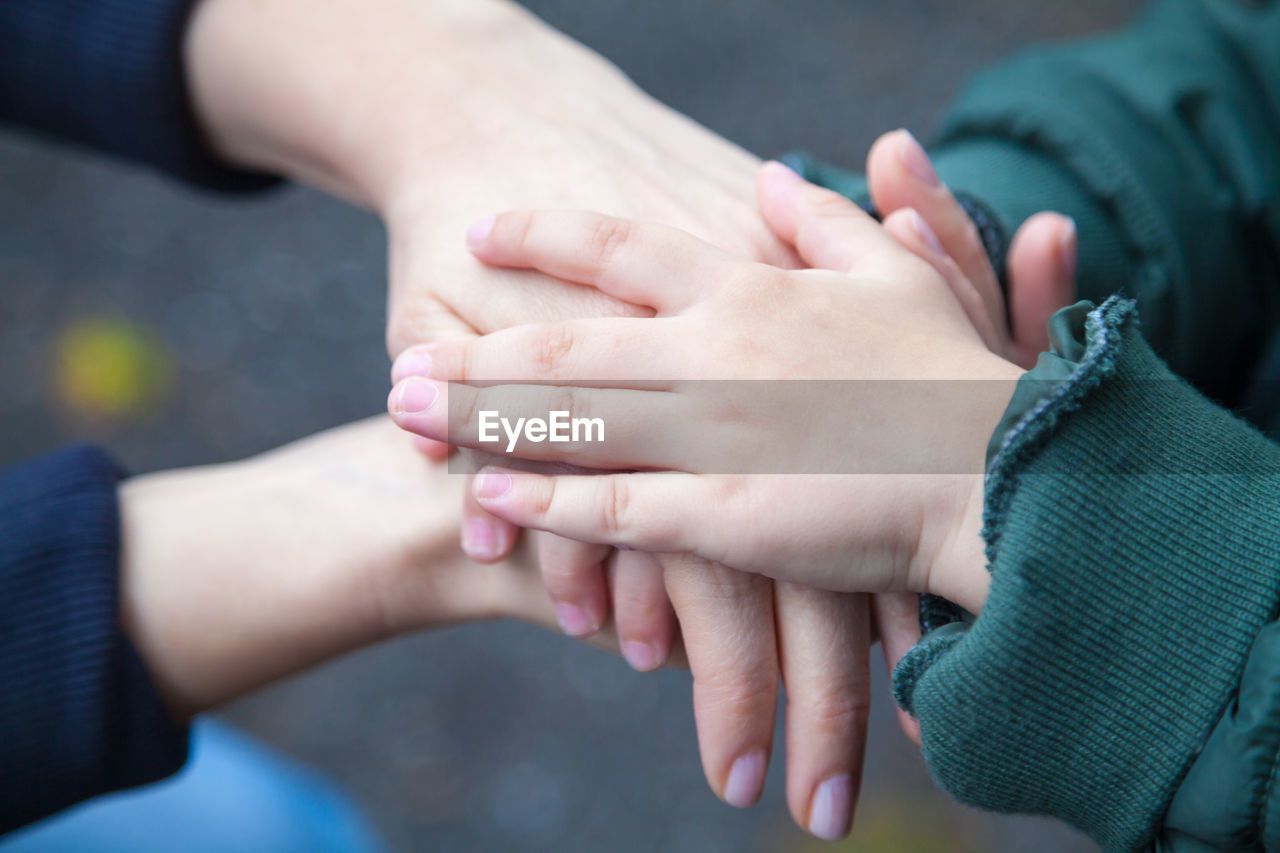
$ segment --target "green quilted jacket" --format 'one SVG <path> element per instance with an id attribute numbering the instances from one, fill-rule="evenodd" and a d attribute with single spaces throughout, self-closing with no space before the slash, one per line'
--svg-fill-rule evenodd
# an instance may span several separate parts
<path id="1" fill-rule="evenodd" d="M 943 180 L 974 199 L 997 233 L 1008 235 L 1029 215 L 1048 208 L 1074 216 L 1079 231 L 1081 304 L 1060 313 L 1051 325 L 1052 348 L 1025 377 L 993 442 L 987 477 L 985 542 L 993 583 L 983 611 L 931 629 L 894 672 L 896 696 L 921 721 L 925 756 L 938 783 L 961 800 L 991 810 L 1054 815 L 1082 829 L 1109 850 L 1280 850 L 1280 446 L 1266 436 L 1280 421 L 1280 102 L 1280 3 L 1237 0 L 1165 0 L 1128 29 L 1106 37 L 1034 50 L 978 77 L 952 108 L 931 146 Z M 866 192 L 861 177 L 801 158 L 792 160 L 808 177 L 857 198 Z"/>

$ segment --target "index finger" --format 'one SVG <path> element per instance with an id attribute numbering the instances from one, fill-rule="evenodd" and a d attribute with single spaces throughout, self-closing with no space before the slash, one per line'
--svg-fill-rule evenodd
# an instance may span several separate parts
<path id="1" fill-rule="evenodd" d="M 560 279 L 592 287 L 629 303 L 649 306 L 661 313 L 674 313 L 696 302 L 707 286 L 725 278 L 735 266 L 744 264 L 721 250 L 677 229 L 585 212 L 563 211 L 519 211 L 504 213 L 476 224 L 468 237 L 474 255 L 486 263 L 499 266 L 534 269 Z"/>

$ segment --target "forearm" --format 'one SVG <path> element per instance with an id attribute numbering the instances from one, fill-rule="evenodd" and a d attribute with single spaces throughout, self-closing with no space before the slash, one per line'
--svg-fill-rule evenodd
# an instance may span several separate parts
<path id="1" fill-rule="evenodd" d="M 214 148 L 234 164 L 284 173 L 380 211 L 388 205 L 407 176 L 433 172 L 442 175 L 470 163 L 492 163 L 497 154 L 521 141 L 521 121 L 533 113 L 552 121 L 565 118 L 577 96 L 570 89 L 538 85 L 564 71 L 576 72 L 584 94 L 603 84 L 641 94 L 611 65 L 506 0 L 386 0 L 375 4 L 346 0 L 316 4 L 300 0 L 202 0 L 191 19 L 187 42 L 188 76 L 196 108 Z"/>
<path id="2" fill-rule="evenodd" d="M 551 605 L 522 547 L 499 564 L 483 566 L 469 562 L 458 545 L 463 477 L 448 474 L 444 466 L 424 460 L 386 418 L 378 418 L 336 428 L 244 462 L 152 474 L 127 481 L 120 486 L 121 542 L 120 608 L 125 628 L 175 717 L 184 718 L 349 651 L 410 631 L 499 618 L 516 618 L 547 628 L 556 625 Z M 617 641 L 610 633 L 599 637 L 597 645 L 615 650 Z"/>
<path id="3" fill-rule="evenodd" d="M 497 606 L 486 596 L 500 588 L 493 575 L 465 577 L 456 541 L 459 479 L 432 470 L 387 424 L 364 423 L 343 428 L 246 462 L 159 473 L 126 481 L 120 488 L 122 537 L 121 610 L 126 629 L 175 715 L 184 718 L 326 659 L 402 631 L 491 615 Z"/>
<path id="4" fill-rule="evenodd" d="M 386 0 L 373 5 L 341 0 L 317 5 L 295 0 L 205 0 L 197 9 L 188 36 L 187 62 L 194 101 L 215 147 L 230 163 L 287 174 L 369 207 L 382 217 L 390 233 L 391 288 L 388 345 L 393 355 L 416 343 L 539 320 L 644 312 L 634 306 L 546 279 L 535 289 L 528 278 L 477 268 L 463 240 L 468 225 L 487 214 L 521 207 L 588 209 L 672 225 L 733 251 L 784 266 L 796 260 L 763 225 L 754 206 L 754 177 L 758 159 L 649 97 L 606 61 L 504 0 Z"/>

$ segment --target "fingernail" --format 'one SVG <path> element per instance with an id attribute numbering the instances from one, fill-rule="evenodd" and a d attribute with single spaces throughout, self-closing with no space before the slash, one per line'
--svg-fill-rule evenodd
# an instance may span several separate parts
<path id="1" fill-rule="evenodd" d="M 808 828 L 813 835 L 824 840 L 833 841 L 844 837 L 850 832 L 852 817 L 852 780 L 848 773 L 827 779 L 818 786 L 812 803 Z"/>
<path id="2" fill-rule="evenodd" d="M 589 617 L 583 609 L 575 605 L 567 604 L 557 604 L 555 608 L 557 619 L 563 632 L 569 636 L 580 637 L 594 633 L 600 626 Z"/>
<path id="3" fill-rule="evenodd" d="M 945 256 L 945 251 L 939 239 L 934 231 L 919 213 L 918 211 L 911 210 L 911 219 L 913 228 L 922 241 L 931 249 L 938 254 Z"/>
<path id="4" fill-rule="evenodd" d="M 474 487 L 476 497 L 482 499 L 492 499 L 500 497 L 508 492 L 512 485 L 512 480 L 509 474 L 499 472 L 495 473 L 483 473 L 477 476 Z"/>
<path id="5" fill-rule="evenodd" d="M 758 749 L 741 756 L 736 760 L 731 770 L 724 792 L 724 799 L 728 804 L 741 808 L 749 808 L 757 802 L 762 792 L 767 764 L 767 758 L 763 750 Z"/>
<path id="6" fill-rule="evenodd" d="M 1078 263 L 1078 243 L 1077 226 L 1073 219 L 1068 218 L 1059 237 L 1059 258 L 1063 274 L 1066 280 L 1074 282 L 1077 273 Z"/>
<path id="7" fill-rule="evenodd" d="M 416 377 L 412 377 L 400 383 L 392 393 L 392 410 L 399 414 L 412 414 L 424 412 L 434 405 L 439 395 L 439 390 L 436 384 L 428 380 Z"/>
<path id="8" fill-rule="evenodd" d="M 462 532 L 462 546 L 465 553 L 475 558 L 482 559 L 491 559 L 497 556 L 498 550 L 498 539 L 497 532 L 492 524 L 482 519 L 470 519 L 464 526 Z"/>
<path id="9" fill-rule="evenodd" d="M 420 349 L 410 349 L 400 354 L 392 365 L 392 383 L 397 383 L 404 379 L 411 377 L 428 377 L 431 372 L 433 362 L 429 354 Z"/>
<path id="10" fill-rule="evenodd" d="M 467 235 L 467 241 L 470 247 L 476 247 L 482 244 L 489 236 L 493 228 L 495 221 L 495 216 L 487 216 L 482 219 L 474 223 L 469 229 Z"/>
<path id="11" fill-rule="evenodd" d="M 647 643 L 636 641 L 627 641 L 622 644 L 622 653 L 632 668 L 642 672 L 646 672 L 655 669 L 660 663 L 660 658 L 657 648 Z"/>
<path id="12" fill-rule="evenodd" d="M 940 186 L 940 180 L 925 150 L 910 131 L 902 129 L 903 139 L 898 149 L 899 156 L 904 165 L 921 181 L 930 187 Z"/>

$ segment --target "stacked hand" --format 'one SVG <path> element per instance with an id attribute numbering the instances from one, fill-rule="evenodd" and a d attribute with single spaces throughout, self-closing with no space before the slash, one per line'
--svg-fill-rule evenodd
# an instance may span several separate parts
<path id="1" fill-rule="evenodd" d="M 629 291 L 581 286 L 579 276 L 531 256 L 486 254 L 503 246 L 503 220 L 480 246 L 478 264 L 456 236 L 485 211 L 526 206 L 582 208 L 673 225 L 738 256 L 778 267 L 798 266 L 803 228 L 788 236 L 785 206 L 773 211 L 773 233 L 757 213 L 751 188 L 757 160 L 645 96 L 604 60 L 550 30 L 506 0 L 387 0 L 374 6 L 353 0 L 316 4 L 300 0 L 204 0 L 195 9 L 186 46 L 192 99 L 214 147 L 231 162 L 283 173 L 372 207 L 386 222 L 391 244 L 389 345 L 393 353 L 417 343 L 459 341 L 519 324 L 608 316 L 647 318 L 664 305 L 673 312 L 666 320 L 698 322 L 697 307 L 760 308 L 763 288 L 792 289 L 790 279 L 742 280 L 742 303 L 726 292 L 689 291 L 687 303 L 663 302 L 646 279 Z M 843 833 L 856 796 L 867 699 L 865 647 L 878 632 L 892 661 L 915 640 L 914 597 L 823 591 L 704 561 L 696 542 L 681 555 L 612 550 L 609 537 L 587 536 L 588 545 L 541 531 L 526 544 L 540 568 L 562 630 L 576 636 L 590 636 L 612 619 L 627 658 L 639 670 L 666 662 L 676 639 L 677 614 L 692 668 L 704 764 L 714 790 L 739 806 L 755 802 L 763 783 L 780 672 L 788 689 L 789 803 L 798 821 L 825 836 Z M 876 203 L 888 217 L 887 232 L 921 251 L 907 207 L 918 210 L 956 269 L 942 272 L 954 309 L 977 329 L 975 340 L 1021 364 L 1042 348 L 1044 320 L 1070 287 L 1071 236 L 1060 218 L 1033 218 L 1019 233 L 1010 256 L 1009 329 L 999 288 L 971 227 L 910 138 L 895 134 L 875 146 L 868 170 Z M 468 489 L 461 527 L 463 550 L 483 562 L 500 562 L 516 543 L 519 514 L 499 498 L 488 514 L 474 491 Z M 392 399 L 403 423 L 413 428 L 424 386 L 402 381 Z M 397 362 L 396 380 L 431 372 L 416 348 Z M 666 251 L 669 235 L 645 232 L 635 255 Z M 850 271 L 845 258 L 812 251 L 807 261 Z M 880 570 L 884 588 L 895 588 L 902 557 Z M 742 447 L 712 420 L 713 447 Z M 742 376 L 762 363 L 741 358 Z M 923 307 L 935 304 L 930 295 L 912 292 Z M 708 376 L 727 374 L 705 359 Z M 440 458 L 443 447 L 427 443 L 423 449 Z M 725 337 L 722 355 L 737 352 Z M 772 427 L 756 421 L 756 437 Z M 686 352 L 707 354 L 686 340 Z"/>
<path id="2" fill-rule="evenodd" d="M 772 688 L 759 683 L 781 664 L 789 698 L 789 799 L 796 819 L 823 837 L 844 834 L 856 791 L 865 710 L 866 602 L 851 592 L 932 591 L 979 610 L 986 580 L 978 532 L 983 451 L 1020 370 L 990 350 L 1022 359 L 1041 346 L 1044 325 L 1026 322 L 1027 304 L 1046 314 L 1069 296 L 1072 232 L 1058 217 L 1033 219 L 1015 243 L 1013 298 L 1024 314 L 1020 336 L 1005 331 L 1001 293 L 971 226 L 908 135 L 883 138 L 870 157 L 873 192 L 916 200 L 940 226 L 935 230 L 911 208 L 892 209 L 883 229 L 843 199 L 804 184 L 780 166 L 767 166 L 760 178 L 760 207 L 771 228 L 813 265 L 849 274 L 792 273 L 734 258 L 677 232 L 588 214 L 509 214 L 472 230 L 473 251 L 488 264 L 539 270 L 653 309 L 659 320 L 583 321 L 512 329 L 483 339 L 414 348 L 398 362 L 391 405 L 399 423 L 421 435 L 476 446 L 474 422 L 449 418 L 439 380 L 545 382 L 546 387 L 452 389 L 448 408 L 460 413 L 502 409 L 511 404 L 601 418 L 623 436 L 598 445 L 517 444 L 515 455 L 597 468 L 664 470 L 677 473 L 547 478 L 493 470 L 479 478 L 472 493 L 484 508 L 512 522 L 603 545 L 620 545 L 661 554 L 693 669 L 704 759 L 712 786 L 740 805 L 742 763 L 754 762 L 750 801 L 758 794 L 772 721 Z M 701 379 L 990 380 L 944 396 L 948 412 L 921 411 L 918 396 L 876 394 L 874 383 L 846 387 L 869 398 L 797 400 L 797 389 L 830 388 L 819 383 L 719 383 L 710 400 Z M 728 459 L 768 458 L 797 472 L 841 471 L 869 451 L 882 455 L 904 444 L 915 468 L 888 476 L 710 477 Z M 721 713 L 726 642 L 752 663 L 733 679 L 768 698 L 756 724 Z M 911 599 L 883 597 L 877 609 L 888 655 L 895 659 L 915 637 Z M 773 614 L 738 569 L 777 577 L 778 638 L 757 628 Z M 859 430 L 847 422 L 870 406 L 878 415 Z M 743 634 L 754 615 L 758 645 L 743 650 Z M 843 446 L 855 455 L 840 461 L 831 448 Z M 795 454 L 761 453 L 782 445 Z M 784 622 L 784 603 L 797 615 Z M 566 391 L 575 382 L 595 387 Z"/>

